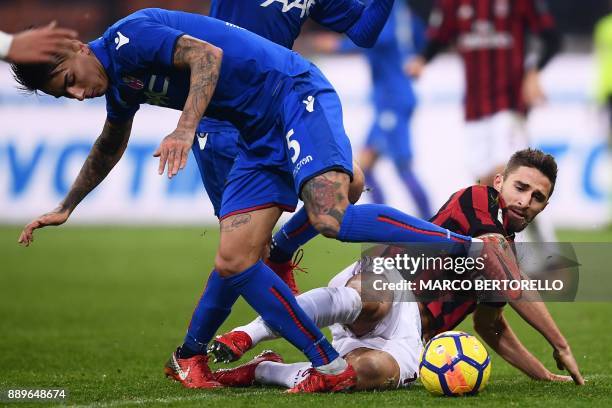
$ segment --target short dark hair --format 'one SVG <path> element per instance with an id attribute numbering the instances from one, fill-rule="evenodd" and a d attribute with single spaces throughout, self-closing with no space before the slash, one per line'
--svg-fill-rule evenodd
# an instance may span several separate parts
<path id="1" fill-rule="evenodd" d="M 49 63 L 25 64 L 24 63 L 18 64 L 15 63 L 11 64 L 11 68 L 13 77 L 18 84 L 18 89 L 29 94 L 36 94 L 47 82 L 50 79 L 57 67 L 66 57 L 56 56 L 53 62 Z"/>
<path id="2" fill-rule="evenodd" d="M 504 178 L 519 167 L 523 166 L 537 169 L 548 178 L 551 183 L 551 188 L 549 196 L 552 195 L 556 181 L 558 168 L 555 160 L 553 156 L 545 153 L 537 149 L 527 148 L 514 153 L 506 165 L 504 172 Z"/>

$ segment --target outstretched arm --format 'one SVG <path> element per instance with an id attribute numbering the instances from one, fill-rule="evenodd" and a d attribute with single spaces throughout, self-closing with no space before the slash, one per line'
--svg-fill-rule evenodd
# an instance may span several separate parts
<path id="1" fill-rule="evenodd" d="M 221 49 L 211 44 L 184 34 L 177 42 L 175 49 L 173 63 L 175 67 L 179 69 L 190 70 L 190 86 L 187 99 L 176 129 L 170 135 L 166 136 L 154 154 L 155 157 L 160 157 L 159 174 L 163 174 L 166 164 L 168 164 L 168 177 L 170 178 L 177 174 L 179 170 L 185 168 L 189 151 L 190 151 L 197 126 L 209 104 L 217 84 L 223 54 Z"/>
<path id="2" fill-rule="evenodd" d="M 26 225 L 19 238 L 18 243 L 28 247 L 33 241 L 34 230 L 51 225 L 60 225 L 64 223 L 76 207 L 110 172 L 122 156 L 127 146 L 132 126 L 132 118 L 124 123 L 113 123 L 107 120 L 101 134 L 96 141 L 70 190 L 67 195 L 57 208 L 39 217 Z"/>
<path id="3" fill-rule="evenodd" d="M 488 306 L 481 303 L 476 309 L 473 316 L 475 330 L 492 349 L 510 364 L 517 368 L 533 379 L 549 381 L 555 381 L 568 382 L 572 380 L 571 376 L 558 375 L 551 372 L 534 356 L 529 352 L 514 333 L 507 322 L 502 313 L 502 308 Z"/>
<path id="4" fill-rule="evenodd" d="M 456 4 L 453 0 L 436 0 L 434 7 L 430 16 L 427 31 L 427 41 L 420 53 L 405 64 L 404 71 L 410 76 L 416 78 L 420 77 L 427 63 L 428 63 L 454 40 L 458 34 L 458 28 Z"/>
<path id="5" fill-rule="evenodd" d="M 509 303 L 512 307 L 523 319 L 544 336 L 553 348 L 553 356 L 559 369 L 566 369 L 570 374 L 576 384 L 581 385 L 585 383 L 568 343 L 560 331 L 544 303 L 540 301 L 531 301 L 534 299 L 514 302 Z M 535 294 L 525 293 L 524 296 L 535 296 Z"/>

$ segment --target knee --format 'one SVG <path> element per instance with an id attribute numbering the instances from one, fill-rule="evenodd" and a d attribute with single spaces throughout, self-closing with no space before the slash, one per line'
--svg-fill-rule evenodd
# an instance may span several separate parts
<path id="1" fill-rule="evenodd" d="M 335 238 L 339 235 L 340 227 L 345 211 L 349 204 L 348 196 L 349 184 L 349 178 L 347 174 L 336 172 L 330 172 L 316 177 L 308 181 L 305 185 L 302 191 L 302 196 L 308 216 L 310 222 L 317 231 L 326 237 L 331 238 Z"/>
<path id="2" fill-rule="evenodd" d="M 215 268 L 221 277 L 225 278 L 242 272 L 256 263 L 260 258 L 262 251 L 262 249 L 258 247 L 245 247 L 239 248 L 235 246 L 229 246 L 221 244 L 217 252 L 215 259 Z"/>
<path id="3" fill-rule="evenodd" d="M 327 210 L 321 211 L 324 205 L 319 202 L 305 202 L 306 207 L 309 220 L 312 226 L 324 237 L 336 239 L 338 237 L 344 214 L 348 205 L 348 201 L 342 205 L 339 205 L 332 207 Z"/>
<path id="4" fill-rule="evenodd" d="M 316 215 L 311 215 L 309 212 L 309 221 L 318 232 L 325 237 L 335 239 L 338 237 L 340 229 L 340 222 L 331 221 L 331 223 L 323 217 Z"/>
<path id="5" fill-rule="evenodd" d="M 354 204 L 359 200 L 362 193 L 364 189 L 364 174 L 361 168 L 355 163 L 353 165 L 353 179 L 349 186 L 349 191 L 348 198 L 350 202 Z"/>
<path id="6" fill-rule="evenodd" d="M 225 278 L 234 275 L 247 268 L 241 269 L 244 262 L 243 261 L 240 256 L 230 256 L 229 251 L 224 251 L 220 248 L 216 255 L 215 260 L 215 269 L 219 274 L 220 276 Z"/>
<path id="7" fill-rule="evenodd" d="M 390 311 L 392 307 L 392 303 L 388 301 L 384 301 L 381 299 L 380 301 L 370 302 L 362 302 L 362 310 L 359 319 L 370 322 L 378 322 L 385 318 Z"/>

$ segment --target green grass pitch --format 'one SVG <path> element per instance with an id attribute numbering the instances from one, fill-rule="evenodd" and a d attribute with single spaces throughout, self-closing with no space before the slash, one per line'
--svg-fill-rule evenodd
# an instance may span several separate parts
<path id="1" fill-rule="evenodd" d="M 494 355 L 492 373 L 488 388 L 478 396 L 462 398 L 431 397 L 419 383 L 406 390 L 330 395 L 307 395 L 289 396 L 274 388 L 226 389 L 211 391 L 187 390 L 163 377 L 162 367 L 171 352 L 181 342 L 192 312 L 213 262 L 218 236 L 215 228 L 150 228 L 62 227 L 40 231 L 32 248 L 21 248 L 16 244 L 19 228 L 0 226 L 0 390 L 19 388 L 66 388 L 70 394 L 65 403 L 71 405 L 108 407 L 125 406 L 193 406 L 204 407 L 324 405 L 330 407 L 500 406 L 612 406 L 612 303 L 562 303 L 548 305 L 570 343 L 587 381 L 586 387 L 532 381 Z M 302 290 L 325 285 L 330 277 L 358 257 L 360 247 L 318 238 L 307 246 L 303 263 L 309 273 L 297 276 Z M 511 323 L 528 348 L 554 370 L 551 348 L 541 337 L 523 323 L 509 310 Z M 280 339 L 259 347 L 248 356 L 268 347 L 278 351 L 290 362 L 301 360 L 301 354 Z M 248 321 L 255 315 L 244 302 L 239 302 L 223 330 Z M 612 242 L 612 231 L 596 233 L 563 233 L 564 240 Z M 469 319 L 460 328 L 472 332 Z M 42 405 L 21 403 L 20 407 Z"/>

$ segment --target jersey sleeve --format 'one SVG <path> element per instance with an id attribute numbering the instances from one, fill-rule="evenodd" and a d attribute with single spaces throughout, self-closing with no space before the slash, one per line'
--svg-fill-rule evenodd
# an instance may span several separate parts
<path id="1" fill-rule="evenodd" d="M 490 187 L 478 185 L 466 188 L 458 200 L 459 206 L 458 211 L 461 211 L 467 222 L 469 229 L 466 234 L 467 235 L 474 237 L 488 233 L 497 233 L 506 236 L 507 234 L 503 224 L 503 212 L 499 202 L 499 196 L 496 190 Z"/>
<path id="2" fill-rule="evenodd" d="M 348 30 L 359 18 L 363 12 L 364 6 L 362 3 L 356 0 L 327 0 L 318 2 L 311 12 L 310 17 L 320 24 L 334 31 L 342 33 Z"/>
<path id="3" fill-rule="evenodd" d="M 534 33 L 539 33 L 543 31 L 553 29 L 555 26 L 554 20 L 549 11 L 548 5 L 545 0 L 524 0 L 523 11 L 525 20 L 530 31 Z"/>
<path id="4" fill-rule="evenodd" d="M 139 105 L 130 105 L 122 101 L 116 89 L 112 89 L 111 91 L 106 93 L 106 103 L 107 119 L 111 122 L 116 123 L 120 123 L 125 122 L 133 117 L 139 109 Z"/>
<path id="5" fill-rule="evenodd" d="M 115 28 L 114 38 L 117 45 L 114 49 L 116 60 L 120 63 L 123 70 L 128 71 L 144 70 L 167 69 L 171 69 L 173 65 L 173 56 L 176 42 L 185 33 L 179 30 L 145 18 L 129 20 Z"/>

